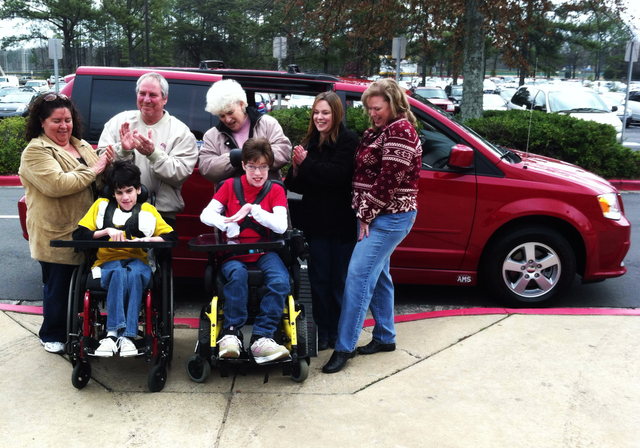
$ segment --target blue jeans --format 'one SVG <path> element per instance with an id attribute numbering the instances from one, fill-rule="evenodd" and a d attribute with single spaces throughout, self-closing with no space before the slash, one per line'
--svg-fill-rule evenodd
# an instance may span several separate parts
<path id="1" fill-rule="evenodd" d="M 373 331 L 373 339 L 384 344 L 395 342 L 394 312 L 394 288 L 389 271 L 390 256 L 412 228 L 417 213 L 415 210 L 403 213 L 378 215 L 369 225 L 369 237 L 365 237 L 357 243 L 350 261 L 338 330 L 338 337 L 335 347 L 336 352 L 354 352 L 365 319 L 367 308 L 371 309 L 375 323 Z"/>
<path id="2" fill-rule="evenodd" d="M 290 293 L 289 272 L 276 252 L 268 252 L 259 258 L 256 264 L 263 273 L 263 280 L 267 290 L 260 304 L 260 311 L 254 322 L 253 331 L 254 336 L 273 338 L 276 328 L 282 317 L 286 296 Z M 224 287 L 225 302 L 224 307 L 224 329 L 230 328 L 241 329 L 248 317 L 247 305 L 248 299 L 248 279 L 247 266 L 242 262 L 231 258 L 222 265 L 221 271 L 227 281 Z"/>
<path id="3" fill-rule="evenodd" d="M 346 240 L 338 236 L 314 237 L 308 239 L 309 250 L 308 271 L 312 295 L 313 317 L 318 329 L 318 339 L 322 341 L 336 341 L 338 333 L 338 325 L 349 263 L 356 241 L 354 233 L 354 238 Z"/>
<path id="4" fill-rule="evenodd" d="M 42 272 L 43 284 L 43 322 L 39 333 L 40 339 L 44 342 L 66 342 L 67 338 L 66 329 L 69 289 L 73 271 L 79 266 L 44 262 L 40 262 Z"/>
<path id="5" fill-rule="evenodd" d="M 106 262 L 101 267 L 101 286 L 108 291 L 107 296 L 107 331 L 118 331 L 118 335 L 133 338 L 137 337 L 138 331 L 139 314 L 143 293 L 149 282 L 152 271 L 149 265 L 138 259 L 132 258 Z"/>

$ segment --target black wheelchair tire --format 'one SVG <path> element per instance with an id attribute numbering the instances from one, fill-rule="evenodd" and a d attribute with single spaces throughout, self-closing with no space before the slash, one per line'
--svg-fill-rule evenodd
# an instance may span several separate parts
<path id="1" fill-rule="evenodd" d="M 167 377 L 167 368 L 165 364 L 161 362 L 153 367 L 150 372 L 148 379 L 148 387 L 151 392 L 157 392 L 161 391 L 164 387 L 166 383 Z"/>
<path id="2" fill-rule="evenodd" d="M 188 358 L 186 365 L 186 369 L 189 376 L 192 381 L 199 383 L 203 383 L 209 375 L 211 371 L 211 367 L 208 361 L 198 354 L 194 354 Z"/>
<path id="3" fill-rule="evenodd" d="M 91 364 L 87 362 L 78 362 L 74 367 L 72 373 L 72 384 L 75 388 L 79 389 L 83 389 L 87 385 L 91 378 Z"/>
<path id="4" fill-rule="evenodd" d="M 308 273 L 308 269 L 305 267 L 300 269 L 300 283 L 298 302 L 304 310 L 304 314 L 306 322 L 306 334 L 305 338 L 306 342 L 306 356 L 311 357 L 317 356 L 317 328 L 313 316 L 311 289 Z"/>

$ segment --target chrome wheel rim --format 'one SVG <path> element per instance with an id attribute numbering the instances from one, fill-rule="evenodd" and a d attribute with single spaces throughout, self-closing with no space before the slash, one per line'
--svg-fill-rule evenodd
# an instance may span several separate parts
<path id="1" fill-rule="evenodd" d="M 526 242 L 513 249 L 507 256 L 503 262 L 502 273 L 505 284 L 513 294 L 517 295 L 525 300 L 537 298 L 546 294 L 556 286 L 561 276 L 561 261 L 557 253 L 550 247 L 544 244 L 536 242 Z"/>

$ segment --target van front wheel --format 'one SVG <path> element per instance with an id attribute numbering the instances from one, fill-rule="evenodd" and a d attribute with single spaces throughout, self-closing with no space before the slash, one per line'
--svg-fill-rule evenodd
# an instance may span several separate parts
<path id="1" fill-rule="evenodd" d="M 544 226 L 529 226 L 517 230 L 501 237 L 493 246 L 488 255 L 484 275 L 489 290 L 505 305 L 517 307 L 540 307 L 549 306 L 564 291 L 569 287 L 576 273 L 576 264 L 575 255 L 571 246 L 564 236 L 555 230 Z"/>

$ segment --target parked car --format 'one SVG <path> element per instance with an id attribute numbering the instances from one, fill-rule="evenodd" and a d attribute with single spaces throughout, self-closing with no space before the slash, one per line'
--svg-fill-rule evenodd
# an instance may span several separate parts
<path id="1" fill-rule="evenodd" d="M 264 95 L 260 93 L 255 93 L 255 107 L 260 113 L 264 114 L 270 111 L 271 111 L 271 101 L 268 95 Z"/>
<path id="2" fill-rule="evenodd" d="M 508 103 L 516 92 L 518 88 L 514 88 L 501 86 L 499 89 L 499 95 Z"/>
<path id="3" fill-rule="evenodd" d="M 287 107 L 289 108 L 302 107 L 311 108 L 313 105 L 315 99 L 315 95 L 311 96 L 312 95 L 298 94 L 291 94 L 287 101 Z"/>
<path id="4" fill-rule="evenodd" d="M 594 121 L 604 124 L 610 124 L 615 128 L 618 142 L 621 138 L 622 124 L 618 118 L 594 91 L 578 86 L 564 85 L 529 85 L 521 86 L 511 99 L 509 105 L 509 109 L 531 109 L 545 112 L 567 114 L 580 119 Z"/>
<path id="5" fill-rule="evenodd" d="M 485 79 L 483 82 L 483 93 L 488 93 L 490 94 L 497 93 L 498 89 L 496 85 L 493 81 L 489 79 Z"/>
<path id="6" fill-rule="evenodd" d="M 623 124 L 624 126 L 628 128 L 632 121 L 632 112 L 624 106 L 625 98 L 625 94 L 612 92 L 608 92 L 599 94 L 604 103 L 616 114 Z"/>
<path id="7" fill-rule="evenodd" d="M 50 86 L 54 86 L 56 82 L 56 78 L 55 75 L 51 75 L 48 81 Z M 64 77 L 60 76 L 58 78 L 58 82 L 64 82 Z"/>
<path id="8" fill-rule="evenodd" d="M 414 95 L 418 95 L 426 99 L 433 104 L 439 107 L 446 112 L 455 113 L 455 106 L 451 100 L 447 96 L 444 90 L 438 87 L 419 87 L 414 90 Z"/>
<path id="9" fill-rule="evenodd" d="M 450 84 L 445 87 L 445 92 L 450 100 L 452 101 L 455 107 L 455 112 L 456 114 L 460 112 L 460 108 L 462 100 L 462 89 L 463 89 L 462 85 L 456 85 Z"/>
<path id="10" fill-rule="evenodd" d="M 640 123 L 640 90 L 633 90 L 629 92 L 629 100 L 627 103 L 627 107 L 631 116 L 631 120 L 629 124 L 636 124 Z"/>
<path id="11" fill-rule="evenodd" d="M 13 86 L 18 87 L 19 85 L 19 81 L 17 77 L 15 76 L 8 75 L 6 76 L 0 76 L 0 87 L 5 86 Z"/>
<path id="12" fill-rule="evenodd" d="M 487 286 L 491 295 L 514 306 L 540 306 L 549 304 L 567 289 L 577 273 L 588 283 L 624 275 L 626 271 L 623 260 L 630 246 L 630 224 L 625 216 L 621 196 L 609 182 L 576 166 L 541 156 L 512 151 L 493 145 L 424 100 L 409 98 L 411 109 L 416 117 L 423 149 L 422 168 L 419 181 L 418 213 L 412 230 L 391 256 L 391 272 L 397 283 L 453 285 L 474 285 L 481 281 Z M 213 82 L 224 78 L 238 81 L 253 99 L 255 92 L 314 97 L 320 92 L 335 91 L 346 106 L 358 105 L 367 83 L 349 82 L 328 76 L 245 70 L 219 70 L 155 69 L 166 77 L 170 86 L 167 111 L 186 123 L 198 138 L 219 121 L 213 115 L 203 113 L 207 91 Z M 136 107 L 135 80 L 149 69 L 101 67 L 81 67 L 62 93 L 74 98 L 85 123 L 84 139 L 96 145 L 105 122 L 118 112 Z M 197 169 L 182 187 L 186 208 L 177 217 L 176 229 L 180 236 L 180 246 L 174 250 L 173 267 L 176 277 L 203 277 L 206 260 L 205 253 L 188 251 L 187 243 L 193 237 L 212 230 L 200 222 L 199 215 L 213 195 L 214 185 L 200 176 Z M 294 226 L 299 222 L 297 203 L 292 197 L 290 201 L 291 220 Z M 19 209 L 24 235 L 27 209 L 21 200 Z M 348 114 L 363 113 L 362 108 L 350 108 Z"/>
<path id="13" fill-rule="evenodd" d="M 24 117 L 28 116 L 28 109 L 32 102 L 38 95 L 34 92 L 29 92 L 17 91 L 0 98 L 0 117 L 13 117 L 20 116 Z"/>
<path id="14" fill-rule="evenodd" d="M 45 80 L 30 80 L 25 83 L 25 87 L 30 87 L 37 91 L 38 92 L 45 92 L 49 90 L 49 85 L 47 81 Z"/>
<path id="15" fill-rule="evenodd" d="M 19 77 L 19 85 L 23 85 L 27 83 L 26 82 L 32 79 L 32 76 L 26 75 Z"/>
<path id="16" fill-rule="evenodd" d="M 4 86 L 0 87 L 0 98 L 1 98 L 11 93 L 20 91 L 20 87 L 12 86 Z"/>
<path id="17" fill-rule="evenodd" d="M 507 106 L 507 102 L 498 94 L 492 94 L 484 93 L 483 96 L 483 110 L 508 110 Z"/>

